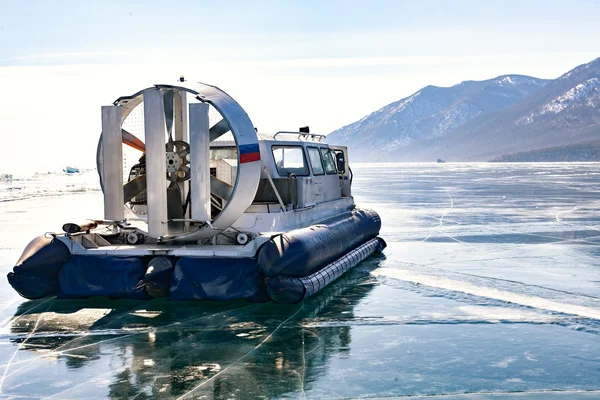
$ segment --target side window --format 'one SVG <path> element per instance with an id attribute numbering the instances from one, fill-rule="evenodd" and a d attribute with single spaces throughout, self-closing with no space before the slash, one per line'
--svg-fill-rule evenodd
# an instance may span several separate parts
<path id="1" fill-rule="evenodd" d="M 325 173 L 323 167 L 319 150 L 317 147 L 307 147 L 310 162 L 312 169 L 314 175 L 322 175 Z"/>
<path id="2" fill-rule="evenodd" d="M 341 150 L 334 150 L 335 155 L 334 158 L 336 163 L 336 167 L 339 173 L 345 174 L 346 170 L 346 162 L 344 152 Z"/>
<path id="3" fill-rule="evenodd" d="M 337 170 L 332 156 L 332 152 L 330 149 L 326 148 L 320 148 L 321 153 L 322 155 L 323 161 L 327 174 L 337 174 Z"/>
<path id="4" fill-rule="evenodd" d="M 285 177 L 289 176 L 289 174 L 294 174 L 298 176 L 308 176 L 309 172 L 302 146 L 272 146 L 272 151 L 277 170 L 280 176 Z"/>

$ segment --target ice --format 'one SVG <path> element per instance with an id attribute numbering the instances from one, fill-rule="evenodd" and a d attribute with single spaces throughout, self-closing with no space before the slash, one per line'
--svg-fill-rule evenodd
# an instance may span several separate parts
<path id="1" fill-rule="evenodd" d="M 492 287 L 475 285 L 461 280 L 452 280 L 433 275 L 428 275 L 418 274 L 408 270 L 404 270 L 397 268 L 379 268 L 372 272 L 376 276 L 383 276 L 424 285 L 428 287 L 450 291 L 459 292 L 488 299 L 500 300 L 509 303 L 521 305 L 533 308 L 573 315 L 600 321 L 600 301 L 597 302 L 596 307 L 589 307 L 549 300 L 541 297 L 518 294 L 510 291 L 499 290 Z"/>
<path id="2" fill-rule="evenodd" d="M 97 398 L 204 398 L 208 399 L 257 398 L 342 398 L 404 396 L 447 399 L 591 399 L 600 397 L 600 285 L 598 257 L 600 253 L 600 173 L 596 164 L 371 164 L 353 165 L 353 191 L 358 204 L 378 210 L 383 220 L 382 235 L 389 244 L 384 255 L 367 259 L 320 294 L 297 305 L 254 304 L 245 302 L 193 302 L 106 300 L 24 300 L 12 291 L 5 279 L 0 282 L 0 398 L 92 399 Z M 58 229 L 63 223 L 103 215 L 100 191 L 65 193 L 58 188 L 55 195 L 0 203 L 0 269 L 7 274 L 29 240 L 41 233 Z"/>
<path id="3" fill-rule="evenodd" d="M 36 174 L 35 176 L 16 178 L 10 181 L 4 181 L 0 182 L 0 202 L 25 200 L 35 198 L 59 196 L 71 193 L 78 193 L 90 191 L 99 191 L 100 187 L 96 171 L 89 171 L 81 174 Z"/>

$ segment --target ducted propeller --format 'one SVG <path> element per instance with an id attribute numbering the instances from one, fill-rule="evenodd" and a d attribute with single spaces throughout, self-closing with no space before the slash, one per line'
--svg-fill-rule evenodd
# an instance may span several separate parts
<path id="1" fill-rule="evenodd" d="M 146 190 L 146 175 L 141 175 L 124 184 L 124 201 L 127 203 L 145 190 Z M 233 191 L 233 186 L 213 176 L 210 177 L 211 185 L 211 190 L 214 195 L 224 200 L 229 200 Z M 166 146 L 168 151 L 173 151 L 174 143 L 171 137 L 173 122 L 173 117 L 172 94 L 170 100 L 165 95 L 165 113 L 166 127 L 170 139 Z M 145 144 L 139 138 L 122 128 L 122 143 L 142 152 L 145 152 Z M 230 127 L 226 121 L 223 119 L 210 128 L 209 133 L 211 142 L 215 140 L 224 134 L 230 131 Z M 170 108 L 167 104 L 171 104 Z M 183 156 L 187 156 L 186 152 Z"/>
<path id="2" fill-rule="evenodd" d="M 96 152 L 96 163 L 106 206 L 110 205 L 106 219 L 120 220 L 124 217 L 115 203 L 117 197 L 120 203 L 125 198 L 125 213 L 133 212 L 148 221 L 148 236 L 165 241 L 177 241 L 194 242 L 210 238 L 231 227 L 252 203 L 259 186 L 262 171 L 257 133 L 247 114 L 237 102 L 220 88 L 202 83 L 184 84 L 180 82 L 177 86 L 160 84 L 145 88 L 131 95 L 118 97 L 112 105 L 122 109 L 103 109 L 103 128 L 110 137 L 101 135 Z M 211 142 L 211 148 L 229 132 L 232 137 L 223 146 L 235 146 L 238 155 L 237 164 L 229 165 L 227 161 L 217 162 L 228 171 L 231 167 L 231 177 L 235 183 L 220 181 L 210 175 L 205 145 Z M 168 176 L 154 176 L 156 172 L 164 173 L 163 168 L 156 165 L 157 159 L 165 159 L 167 172 L 177 176 L 186 163 L 182 160 L 175 142 L 183 137 L 188 130 L 192 146 L 199 146 L 199 154 L 193 153 L 189 160 L 190 176 L 191 181 L 185 182 L 169 180 Z M 124 173 L 122 162 L 115 163 L 118 151 L 113 134 L 121 135 L 121 143 L 151 157 L 146 162 L 142 159 L 130 168 L 128 181 L 123 187 L 114 187 L 117 177 Z M 181 222 L 187 218 L 206 221 L 204 225 L 186 225 L 180 229 L 172 229 L 170 222 Z M 205 138 L 200 138 L 201 144 L 195 141 L 196 135 L 206 128 L 206 116 L 211 121 L 219 121 L 210 125 Z M 144 131 L 153 139 L 152 151 L 144 143 Z M 137 157 L 127 151 L 123 158 L 126 164 Z M 165 146 L 172 140 L 174 150 L 171 155 Z M 183 207 L 184 218 L 178 218 L 174 213 Z M 161 147 L 158 142 L 164 142 L 165 156 L 161 157 Z M 145 175 L 148 168 L 152 176 L 152 181 Z M 164 193 L 167 198 L 166 211 L 163 203 Z M 174 137 L 165 140 L 168 132 Z M 169 223 L 168 229 L 164 229 L 165 220 Z M 161 192 L 162 180 L 166 193 Z M 202 178 L 210 179 L 209 186 Z M 202 176 L 197 176 L 196 171 L 202 171 Z M 209 106 L 199 106 L 196 101 Z M 220 115 L 216 120 L 211 118 Z"/>

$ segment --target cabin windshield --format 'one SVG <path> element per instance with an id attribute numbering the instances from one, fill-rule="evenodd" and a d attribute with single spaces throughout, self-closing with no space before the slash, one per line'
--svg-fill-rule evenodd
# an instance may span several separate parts
<path id="1" fill-rule="evenodd" d="M 272 149 L 274 159 L 279 175 L 285 177 L 289 176 L 291 174 L 298 176 L 308 176 L 309 172 L 302 146 L 273 146 Z"/>

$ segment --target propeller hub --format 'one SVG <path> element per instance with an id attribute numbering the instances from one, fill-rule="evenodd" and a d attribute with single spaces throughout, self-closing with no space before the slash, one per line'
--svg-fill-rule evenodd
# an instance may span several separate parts
<path id="1" fill-rule="evenodd" d="M 174 173 L 180 169 L 182 164 L 182 160 L 181 158 L 177 153 L 173 152 L 167 152 L 166 155 L 166 168 L 168 173 Z"/>

